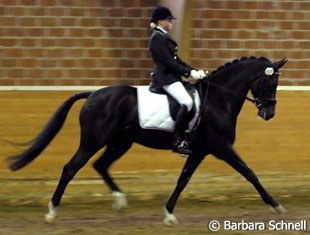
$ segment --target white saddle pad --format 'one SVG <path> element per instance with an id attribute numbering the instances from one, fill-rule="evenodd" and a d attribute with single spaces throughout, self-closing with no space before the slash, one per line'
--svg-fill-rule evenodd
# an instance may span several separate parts
<path id="1" fill-rule="evenodd" d="M 141 128 L 146 129 L 154 129 L 168 131 L 173 132 L 175 123 L 170 114 L 168 99 L 166 95 L 158 94 L 153 93 L 149 91 L 149 86 L 141 86 L 137 88 L 138 100 L 138 105 L 139 121 Z M 199 116 L 200 102 L 200 97 L 196 89 L 194 95 L 195 106 L 197 111 L 193 118 L 190 122 L 187 132 L 191 131 L 195 125 Z"/>

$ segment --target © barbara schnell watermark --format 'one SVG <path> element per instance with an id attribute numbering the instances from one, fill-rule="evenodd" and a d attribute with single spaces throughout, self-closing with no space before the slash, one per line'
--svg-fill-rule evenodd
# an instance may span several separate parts
<path id="1" fill-rule="evenodd" d="M 241 220 L 242 221 L 222 220 L 224 221 L 213 220 L 208 223 L 208 229 L 211 231 L 215 232 L 220 230 L 229 231 L 262 231 L 266 230 L 275 231 L 306 231 L 307 229 L 307 220 L 302 219 L 304 220 L 291 221 L 281 220 L 272 220 L 265 222 L 252 222 Z"/>

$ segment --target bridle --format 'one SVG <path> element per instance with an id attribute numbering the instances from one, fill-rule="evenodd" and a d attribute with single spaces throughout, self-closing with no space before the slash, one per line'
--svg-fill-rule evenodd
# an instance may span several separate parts
<path id="1" fill-rule="evenodd" d="M 259 108 L 263 103 L 264 102 L 274 103 L 274 105 L 277 101 L 273 98 L 264 98 L 264 94 L 269 84 L 269 82 L 274 75 L 279 75 L 279 72 L 273 72 L 269 75 L 264 72 L 265 73 L 261 73 L 254 77 L 250 79 L 250 83 L 251 83 L 255 80 L 260 78 L 263 77 L 261 82 L 262 84 L 260 88 L 260 91 L 258 96 L 253 98 L 246 96 L 248 95 L 243 95 L 239 93 L 226 88 L 218 85 L 214 83 L 210 80 L 210 76 L 207 76 L 201 80 L 203 83 L 207 84 L 207 87 L 205 95 L 203 99 L 202 106 L 206 101 L 209 89 L 210 86 L 215 87 L 227 93 L 229 93 L 249 101 Z"/>
<path id="2" fill-rule="evenodd" d="M 273 103 L 271 104 L 276 104 L 276 102 L 277 102 L 275 98 L 265 98 L 264 95 L 270 84 L 269 84 L 273 76 L 281 74 L 278 72 L 276 72 L 271 75 L 262 74 L 263 77 L 261 81 L 262 85 L 261 84 L 259 95 L 255 98 L 254 98 L 252 103 L 255 103 L 256 107 L 260 107 L 263 103 L 264 102 Z"/>

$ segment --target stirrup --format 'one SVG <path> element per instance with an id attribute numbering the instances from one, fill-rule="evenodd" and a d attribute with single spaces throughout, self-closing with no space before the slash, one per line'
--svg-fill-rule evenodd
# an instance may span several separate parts
<path id="1" fill-rule="evenodd" d="M 183 157 L 187 157 L 192 154 L 192 152 L 189 148 L 188 143 L 189 142 L 183 141 L 181 143 L 173 145 L 172 147 L 172 151 L 173 151 L 180 154 Z"/>

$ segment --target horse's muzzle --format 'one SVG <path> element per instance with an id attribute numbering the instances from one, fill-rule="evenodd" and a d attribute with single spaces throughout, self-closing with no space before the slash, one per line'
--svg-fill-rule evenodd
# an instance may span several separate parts
<path id="1" fill-rule="evenodd" d="M 260 116 L 263 120 L 267 121 L 273 118 L 275 114 L 275 112 L 273 110 L 269 109 L 263 109 L 263 108 L 258 111 L 258 116 Z"/>

